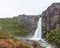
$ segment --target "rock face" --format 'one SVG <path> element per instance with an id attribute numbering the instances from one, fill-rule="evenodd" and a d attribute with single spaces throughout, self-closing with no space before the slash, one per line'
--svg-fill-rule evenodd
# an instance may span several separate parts
<path id="1" fill-rule="evenodd" d="M 47 10 L 42 13 L 42 17 L 43 23 L 45 27 L 45 30 L 48 31 L 49 31 L 56 28 L 60 27 L 60 3 L 53 3 L 52 5 L 47 8 Z"/>
<path id="2" fill-rule="evenodd" d="M 20 15 L 16 18 L 23 23 L 27 24 L 29 32 L 35 32 L 36 27 L 37 29 L 37 24 L 40 17 L 40 15 L 28 15 L 22 14 L 24 15 Z"/>

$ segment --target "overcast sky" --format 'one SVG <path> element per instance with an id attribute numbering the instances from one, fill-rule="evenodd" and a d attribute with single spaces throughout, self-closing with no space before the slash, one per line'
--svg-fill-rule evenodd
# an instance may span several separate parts
<path id="1" fill-rule="evenodd" d="M 48 6 L 49 6 L 53 3 L 56 2 L 60 2 L 60 0 L 0 0 L 0 18 L 5 17 L 11 17 L 16 16 L 20 14 L 24 14 L 31 15 L 29 14 L 34 15 L 40 14 L 45 10 L 46 10 Z"/>

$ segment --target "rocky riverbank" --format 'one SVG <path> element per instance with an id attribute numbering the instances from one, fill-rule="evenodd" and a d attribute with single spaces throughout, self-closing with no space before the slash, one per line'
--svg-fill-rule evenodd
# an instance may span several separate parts
<path id="1" fill-rule="evenodd" d="M 24 42 L 30 45 L 31 48 L 42 48 L 38 42 L 31 40 L 24 39 L 26 40 L 21 40 Z"/>
<path id="2" fill-rule="evenodd" d="M 38 43 L 38 42 L 30 40 L 25 39 L 21 39 L 19 40 L 13 37 L 12 38 L 7 36 L 4 36 L 0 38 L 0 48 L 42 48 Z"/>

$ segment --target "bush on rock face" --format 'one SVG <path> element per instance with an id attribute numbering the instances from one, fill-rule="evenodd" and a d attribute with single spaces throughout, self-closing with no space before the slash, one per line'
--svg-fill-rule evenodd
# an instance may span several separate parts
<path id="1" fill-rule="evenodd" d="M 57 28 L 53 30 L 48 33 L 47 33 L 46 37 L 48 41 L 49 42 L 55 45 L 60 46 L 60 28 Z"/>

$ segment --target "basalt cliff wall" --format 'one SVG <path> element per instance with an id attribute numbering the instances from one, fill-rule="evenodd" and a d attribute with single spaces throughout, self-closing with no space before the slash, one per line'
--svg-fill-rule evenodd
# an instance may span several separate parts
<path id="1" fill-rule="evenodd" d="M 42 14 L 42 21 L 45 28 L 45 30 L 46 32 L 56 28 L 60 27 L 60 3 L 54 3 L 46 9 Z"/>
<path id="2" fill-rule="evenodd" d="M 17 19 L 22 22 L 26 24 L 28 24 L 28 28 L 29 32 L 35 32 L 36 28 L 37 28 L 37 24 L 40 17 L 42 17 L 42 25 L 44 26 L 44 30 L 47 32 L 53 29 L 60 27 L 60 3 L 54 3 L 48 7 L 41 15 L 29 15 L 21 14 L 23 15 L 18 15 Z"/>

